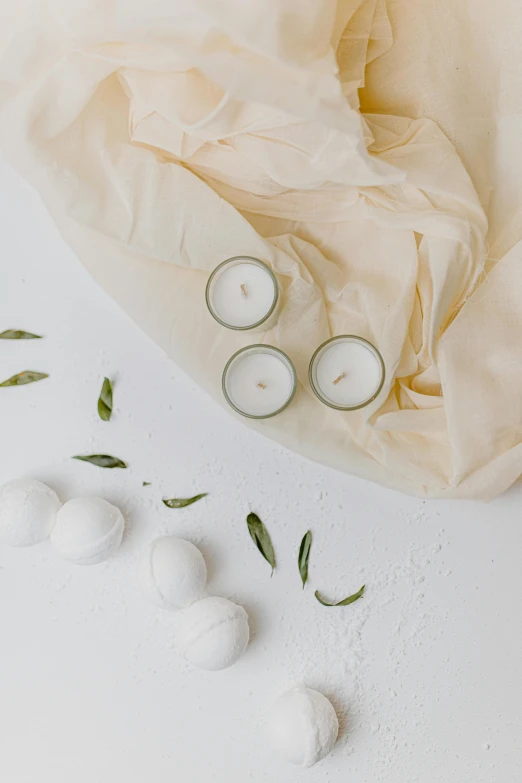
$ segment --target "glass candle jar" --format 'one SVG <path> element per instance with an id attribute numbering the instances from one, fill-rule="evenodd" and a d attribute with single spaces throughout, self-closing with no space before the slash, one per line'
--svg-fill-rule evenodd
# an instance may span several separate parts
<path id="1" fill-rule="evenodd" d="M 275 324 L 279 300 L 279 287 L 277 279 L 273 272 L 264 262 L 250 256 L 236 256 L 219 264 L 209 277 L 206 289 L 206 302 L 210 313 L 223 327 L 236 330 L 267 329 Z"/>
<path id="2" fill-rule="evenodd" d="M 267 418 L 277 415 L 285 409 L 294 397 L 297 387 L 297 378 L 294 365 L 285 353 L 272 346 L 259 344 L 245 347 L 233 355 L 227 363 L 224 370 L 222 384 L 224 396 L 231 407 L 238 413 L 248 418 L 259 419 Z"/>
<path id="3" fill-rule="evenodd" d="M 363 338 L 352 335 L 341 335 L 329 339 L 318 348 L 311 359 L 309 370 L 309 378 L 312 389 L 321 402 L 334 409 L 347 411 L 360 409 L 373 401 L 378 395 L 383 387 L 385 376 L 385 366 L 381 355 L 375 346 Z"/>

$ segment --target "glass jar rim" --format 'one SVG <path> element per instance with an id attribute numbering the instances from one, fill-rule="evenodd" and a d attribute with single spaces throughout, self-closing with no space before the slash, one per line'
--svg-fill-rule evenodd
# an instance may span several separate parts
<path id="1" fill-rule="evenodd" d="M 276 276 L 272 269 L 265 262 L 258 258 L 246 255 L 239 255 L 226 259 L 216 266 L 209 276 L 206 286 L 205 292 L 205 296 L 207 308 L 212 317 L 222 326 L 229 329 L 237 331 L 246 331 L 256 329 L 268 320 L 276 309 L 279 297 L 279 288 Z M 249 263 L 253 263 L 265 269 L 269 275 L 273 283 L 274 289 L 274 297 L 270 308 L 262 319 L 250 325 L 244 326 L 234 326 L 221 319 L 216 312 L 211 303 L 210 291 L 213 283 L 222 268 L 232 262 L 239 262 L 243 260 Z"/>
<path id="2" fill-rule="evenodd" d="M 237 351 L 230 357 L 225 366 L 222 375 L 222 391 L 227 402 L 234 411 L 247 418 L 260 420 L 274 417 L 286 409 L 292 401 L 296 393 L 298 381 L 297 374 L 293 363 L 286 353 L 274 346 L 260 343 L 245 346 Z M 267 414 L 259 415 L 249 414 L 238 407 L 232 400 L 226 388 L 226 379 L 228 371 L 233 363 L 240 355 L 252 349 L 261 349 L 266 352 L 277 354 L 284 361 L 290 372 L 292 380 L 292 390 L 286 402 L 274 412 Z"/>
<path id="3" fill-rule="evenodd" d="M 352 411 L 359 410 L 365 407 L 375 400 L 381 392 L 385 382 L 386 370 L 384 361 L 380 352 L 373 343 L 366 339 L 357 335 L 349 334 L 343 334 L 334 336 L 323 342 L 315 351 L 309 363 L 309 380 L 312 390 L 318 399 L 324 404 L 333 409 L 343 411 Z M 369 398 L 358 404 L 346 406 L 335 404 L 325 396 L 314 380 L 314 370 L 317 358 L 329 344 L 343 340 L 349 340 L 364 344 L 365 347 L 371 351 L 377 360 L 380 368 L 380 380 L 376 389 Z"/>

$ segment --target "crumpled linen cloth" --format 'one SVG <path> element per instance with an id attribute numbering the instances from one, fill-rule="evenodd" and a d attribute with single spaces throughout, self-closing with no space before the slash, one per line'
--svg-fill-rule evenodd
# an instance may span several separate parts
<path id="1" fill-rule="evenodd" d="M 211 394 L 221 401 L 221 371 L 231 353 L 259 337 L 220 328 L 206 312 L 204 291 L 210 270 L 227 257 L 242 254 L 263 258 L 279 276 L 285 297 L 279 321 L 262 339 L 285 350 L 295 363 L 301 385 L 293 405 L 275 419 L 245 423 L 312 459 L 407 492 L 428 497 L 492 498 L 514 483 L 522 472 L 522 66 L 519 53 L 522 23 L 516 0 L 337 0 L 22 0 L 16 3 L 0 0 L 0 149 L 40 192 L 64 237 L 96 279 L 158 344 Z M 386 385 L 378 399 L 362 411 L 347 413 L 330 410 L 313 397 L 306 376 L 311 354 L 321 342 L 339 332 L 361 334 L 379 347 L 387 368 Z"/>

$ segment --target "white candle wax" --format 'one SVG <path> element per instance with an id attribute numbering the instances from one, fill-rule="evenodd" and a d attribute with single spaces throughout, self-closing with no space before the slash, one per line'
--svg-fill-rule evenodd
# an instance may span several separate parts
<path id="1" fill-rule="evenodd" d="M 242 258 L 238 257 L 227 261 L 217 269 L 210 279 L 207 291 L 207 299 L 210 311 L 221 322 L 230 328 L 241 329 L 251 328 L 262 323 L 273 310 L 277 301 L 278 291 L 274 276 L 266 265 L 254 259 Z"/>
<path id="2" fill-rule="evenodd" d="M 313 387 L 325 401 L 335 407 L 350 409 L 360 407 L 374 399 L 381 387 L 384 375 L 382 359 L 374 347 L 366 341 L 356 337 L 342 336 L 324 344 L 318 351 L 312 361 L 311 378 Z"/>
<path id="3" fill-rule="evenodd" d="M 224 373 L 223 386 L 227 401 L 240 413 L 249 417 L 262 418 L 271 416 L 283 409 L 291 400 L 295 392 L 296 379 L 293 365 L 285 354 L 270 346 L 259 345 L 247 347 L 236 354 L 228 363 Z"/>

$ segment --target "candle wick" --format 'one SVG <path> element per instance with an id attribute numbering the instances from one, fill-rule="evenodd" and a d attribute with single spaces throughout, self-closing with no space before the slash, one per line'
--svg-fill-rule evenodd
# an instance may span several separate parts
<path id="1" fill-rule="evenodd" d="M 266 389 L 267 388 L 265 384 L 263 382 L 259 382 L 258 381 L 257 386 L 262 389 Z"/>
<path id="2" fill-rule="evenodd" d="M 247 288 L 245 284 L 241 284 L 240 288 L 241 288 L 242 295 L 245 297 L 247 297 Z"/>
<path id="3" fill-rule="evenodd" d="M 346 377 L 346 373 L 342 372 L 333 382 L 334 385 L 338 384 L 340 381 Z"/>

